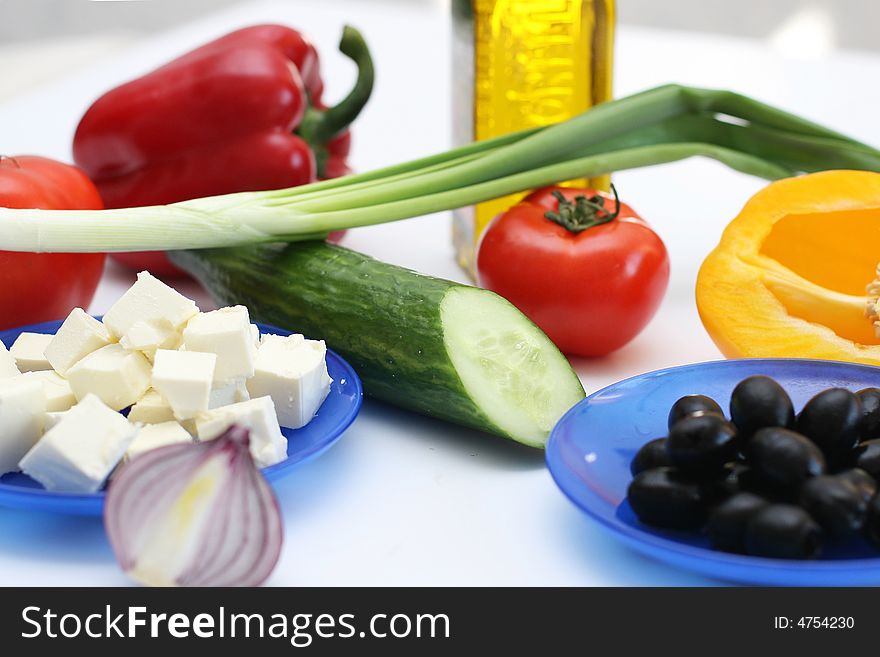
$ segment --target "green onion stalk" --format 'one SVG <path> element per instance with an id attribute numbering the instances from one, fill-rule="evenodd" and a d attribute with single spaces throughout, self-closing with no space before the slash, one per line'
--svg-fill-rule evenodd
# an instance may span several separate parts
<path id="1" fill-rule="evenodd" d="M 394 221 L 464 206 L 574 178 L 593 176 L 700 156 L 716 159 L 736 170 L 771 180 L 819 170 L 840 168 L 880 171 L 880 150 L 779 109 L 734 92 L 667 85 L 608 102 L 564 122 L 478 142 L 435 155 L 360 174 L 286 189 L 208 197 L 168 205 L 95 211 L 0 208 L 0 250 L 39 252 L 108 252 L 193 249 L 321 238 L 331 231 Z"/>

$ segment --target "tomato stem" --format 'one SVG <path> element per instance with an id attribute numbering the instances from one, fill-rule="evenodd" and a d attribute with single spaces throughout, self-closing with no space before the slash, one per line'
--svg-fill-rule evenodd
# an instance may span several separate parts
<path id="1" fill-rule="evenodd" d="M 615 187 L 611 183 L 611 190 L 614 197 L 615 207 L 613 212 L 609 212 L 605 206 L 606 198 L 597 193 L 592 196 L 578 195 L 572 200 L 567 199 L 561 191 L 557 190 L 551 193 L 558 202 L 558 211 L 547 211 L 544 217 L 562 226 L 572 233 L 577 234 L 592 227 L 611 222 L 620 214 L 620 201 Z"/>

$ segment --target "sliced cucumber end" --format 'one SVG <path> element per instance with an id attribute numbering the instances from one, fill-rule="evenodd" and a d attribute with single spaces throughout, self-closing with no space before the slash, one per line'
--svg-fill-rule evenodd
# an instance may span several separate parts
<path id="1" fill-rule="evenodd" d="M 547 336 L 512 304 L 494 293 L 477 288 L 453 287 L 444 296 L 440 309 L 446 351 L 469 397 L 487 419 L 501 434 L 526 445 L 543 448 L 554 425 L 569 408 L 585 397 L 583 386 L 568 361 Z"/>

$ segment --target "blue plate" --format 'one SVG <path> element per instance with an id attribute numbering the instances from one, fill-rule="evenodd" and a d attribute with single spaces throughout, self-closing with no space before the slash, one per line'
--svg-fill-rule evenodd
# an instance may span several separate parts
<path id="1" fill-rule="evenodd" d="M 730 554 L 711 550 L 705 535 L 654 529 L 639 522 L 625 499 L 631 476 L 629 468 L 633 455 L 648 440 L 665 435 L 668 409 L 682 395 L 697 393 L 710 396 L 726 407 L 735 384 L 750 375 L 763 374 L 773 377 L 789 392 L 798 411 L 813 394 L 832 386 L 854 390 L 880 385 L 880 368 L 847 363 L 793 359 L 749 359 L 696 364 L 656 371 L 622 381 L 594 393 L 568 411 L 552 431 L 546 451 L 547 464 L 556 482 L 570 500 L 635 550 L 670 564 L 715 578 L 766 585 L 843 586 L 880 584 L 880 552 L 860 540 L 847 545 L 828 547 L 820 560 L 806 561 L 781 560 Z"/>
<path id="2" fill-rule="evenodd" d="M 334 352 L 327 349 L 327 368 L 333 382 L 328 396 L 310 423 L 299 429 L 282 428 L 282 433 L 288 440 L 288 455 L 286 460 L 263 469 L 263 473 L 270 482 L 289 473 L 297 466 L 320 455 L 335 443 L 354 420 L 360 410 L 363 393 L 360 379 L 350 365 Z M 70 494 L 50 492 L 26 475 L 19 473 L 11 473 L 0 477 L 0 505 L 22 509 L 31 509 L 77 515 L 102 515 L 105 493 L 85 494 Z M 9 347 L 21 332 L 55 333 L 61 324 L 59 320 L 1 331 L 0 339 Z M 261 333 L 271 333 L 279 335 L 290 335 L 291 331 L 257 323 Z"/>

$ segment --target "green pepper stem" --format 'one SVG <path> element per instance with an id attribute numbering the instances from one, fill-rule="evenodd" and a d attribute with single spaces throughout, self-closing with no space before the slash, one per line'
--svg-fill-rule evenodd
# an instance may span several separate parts
<path id="1" fill-rule="evenodd" d="M 323 110 L 312 106 L 308 107 L 296 133 L 304 139 L 315 151 L 319 160 L 326 157 L 324 145 L 347 128 L 361 112 L 371 95 L 374 83 L 374 68 L 372 58 L 368 47 L 360 32 L 353 27 L 345 25 L 339 47 L 340 51 L 356 63 L 358 71 L 357 78 L 354 86 L 347 96 L 335 106 Z"/>

